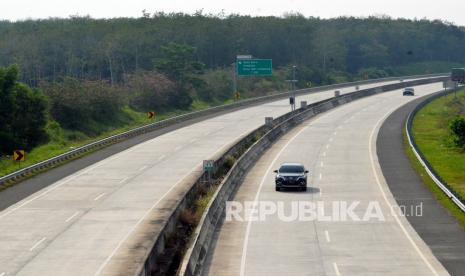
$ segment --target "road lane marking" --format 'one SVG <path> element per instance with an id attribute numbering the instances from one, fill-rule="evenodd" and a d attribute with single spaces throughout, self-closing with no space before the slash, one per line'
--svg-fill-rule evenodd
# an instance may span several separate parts
<path id="1" fill-rule="evenodd" d="M 281 155 L 288 146 L 289 144 L 293 142 L 293 140 L 305 130 L 308 128 L 309 124 L 308 124 L 300 130 L 290 139 L 287 142 L 281 149 L 272 161 L 268 167 L 266 171 L 264 176 L 263 176 L 254 200 L 253 204 L 253 208 L 255 209 L 257 204 L 259 195 L 261 190 L 263 186 L 267 175 L 269 175 L 276 162 Z M 253 220 L 248 219 L 247 227 L 243 245 L 242 255 L 241 259 L 240 276 L 245 276 L 245 265 L 247 253 L 248 243 L 251 226 L 251 221 Z"/>
<path id="2" fill-rule="evenodd" d="M 322 188 L 320 186 L 319 191 L 320 198 L 322 195 Z"/>
<path id="3" fill-rule="evenodd" d="M 324 167 L 324 162 L 322 160 L 320 163 L 321 168 L 322 167 Z"/>
<path id="4" fill-rule="evenodd" d="M 329 232 L 326 230 L 324 231 L 326 239 L 327 242 L 331 242 L 330 235 L 329 237 Z"/>
<path id="5" fill-rule="evenodd" d="M 198 164 L 193 166 L 193 169 L 177 182 L 173 185 L 162 195 L 160 199 L 155 202 L 150 209 L 145 212 L 144 214 L 130 230 L 126 234 L 118 243 L 117 245 L 103 262 L 93 276 L 98 276 L 103 270 L 119 249 L 137 227 L 144 221 L 148 214 L 152 212 L 159 203 L 175 188 L 178 184 L 183 182 L 185 178 L 189 177 L 194 171 L 198 170 L 200 171 L 203 164 L 204 163 L 200 162 Z M 230 143 L 226 143 L 221 147 L 211 156 L 215 156 L 219 153 L 223 151 L 226 147 L 230 146 L 232 142 L 228 142 Z M 250 133 L 250 130 L 248 130 L 238 137 L 244 137 L 248 133 Z M 232 140 L 235 141 L 236 139 Z"/>
<path id="6" fill-rule="evenodd" d="M 326 155 L 326 152 L 323 152 L 323 157 L 327 156 Z"/>
<path id="7" fill-rule="evenodd" d="M 158 160 L 159 161 L 160 161 L 166 157 L 166 155 L 163 155 L 159 157 Z"/>
<path id="8" fill-rule="evenodd" d="M 32 251 L 47 239 L 45 237 L 43 238 L 34 244 L 29 250 L 30 251 Z"/>
<path id="9" fill-rule="evenodd" d="M 144 166 L 140 168 L 139 171 L 141 171 L 145 170 L 148 166 Z"/>
<path id="10" fill-rule="evenodd" d="M 0 276 L 3 276 L 7 273 L 4 272 L 0 274 Z"/>
<path id="11" fill-rule="evenodd" d="M 326 147 L 326 149 L 329 149 L 329 144 L 327 144 Z"/>
<path id="12" fill-rule="evenodd" d="M 178 146 L 173 150 L 176 151 L 177 151 L 181 149 L 182 147 L 183 146 Z"/>
<path id="13" fill-rule="evenodd" d="M 335 130 L 334 135 L 337 135 L 337 131 L 336 132 Z"/>
<path id="14" fill-rule="evenodd" d="M 119 184 L 121 184 L 129 179 L 129 177 L 127 177 L 119 181 Z"/>
<path id="15" fill-rule="evenodd" d="M 339 271 L 338 266 L 336 262 L 333 262 L 333 267 L 336 275 L 339 276 L 341 275 Z"/>
<path id="16" fill-rule="evenodd" d="M 322 173 L 320 173 L 319 176 L 319 180 L 323 179 L 322 178 Z"/>
<path id="17" fill-rule="evenodd" d="M 197 139 L 192 139 L 188 142 L 191 143 L 193 143 L 197 141 Z"/>
<path id="18" fill-rule="evenodd" d="M 329 140 L 331 143 L 333 140 L 332 136 Z"/>
<path id="19" fill-rule="evenodd" d="M 74 214 L 67 219 L 66 218 L 65 222 L 69 222 L 70 221 L 80 213 L 78 212 L 77 210 Z"/>
<path id="20" fill-rule="evenodd" d="M 382 122 L 391 114 L 396 110 L 407 103 L 402 103 L 402 104 L 391 110 L 382 117 L 375 125 L 370 134 L 368 143 L 369 151 L 369 155 L 372 169 L 376 182 L 384 200 L 389 207 L 390 210 L 396 210 L 394 206 L 391 205 L 383 188 L 379 177 L 376 169 L 375 162 L 373 156 L 373 148 L 372 148 L 375 144 L 373 140 L 376 131 Z M 396 212 L 391 212 L 392 215 L 404 234 L 415 250 L 434 275 L 439 275 L 435 269 L 421 251 L 413 239 L 407 231 L 402 223 L 398 217 Z"/>
<path id="21" fill-rule="evenodd" d="M 99 195 L 95 198 L 94 197 L 94 201 L 96 201 L 103 197 L 106 193 L 103 193 Z"/>

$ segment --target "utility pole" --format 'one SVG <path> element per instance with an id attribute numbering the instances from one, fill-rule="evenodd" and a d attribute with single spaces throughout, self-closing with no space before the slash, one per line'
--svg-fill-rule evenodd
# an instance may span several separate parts
<path id="1" fill-rule="evenodd" d="M 238 91 L 237 90 L 237 77 L 236 62 L 232 63 L 233 82 L 233 96 L 235 99 L 238 97 L 236 96 Z"/>
<path id="2" fill-rule="evenodd" d="M 290 100 L 291 110 L 294 111 L 296 106 L 295 104 L 296 100 L 295 99 L 296 96 L 295 91 L 295 83 L 297 82 L 296 77 L 296 65 L 293 65 L 293 79 L 289 80 L 286 80 L 286 82 L 290 82 L 291 84 L 291 95 Z"/>

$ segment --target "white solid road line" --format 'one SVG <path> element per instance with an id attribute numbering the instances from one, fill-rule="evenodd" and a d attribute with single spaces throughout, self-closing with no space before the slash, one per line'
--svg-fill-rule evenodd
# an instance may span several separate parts
<path id="1" fill-rule="evenodd" d="M 314 123 L 329 115 L 332 113 L 327 113 L 305 123 L 307 124 L 300 130 L 291 138 L 287 142 L 281 149 L 272 161 L 266 171 L 262 178 L 261 182 L 256 193 L 253 205 L 254 211 L 258 202 L 258 198 L 264 184 L 267 175 L 269 175 L 276 162 L 280 156 L 284 151 L 302 132 L 308 128 L 311 123 Z M 240 276 L 245 276 L 245 266 L 247 253 L 248 243 L 250 232 L 252 219 L 248 219 L 246 231 L 244 239 L 243 246 L 241 261 L 240 270 Z M 253 213 L 251 211 L 251 216 Z"/>
<path id="2" fill-rule="evenodd" d="M 375 125 L 371 132 L 369 140 L 369 155 L 371 163 L 372 170 L 377 184 L 380 191 L 387 205 L 389 206 L 390 210 L 394 210 L 395 207 L 391 205 L 382 186 L 376 169 L 375 162 L 373 156 L 373 145 L 375 145 L 374 138 L 375 133 L 381 123 L 391 114 L 396 110 L 406 104 L 404 103 L 391 110 L 382 117 Z M 435 269 L 431 264 L 426 258 L 417 245 L 405 228 L 404 226 L 398 217 L 396 212 L 391 212 L 392 215 L 401 229 L 404 234 L 415 250 L 419 255 L 433 274 L 434 275 L 439 275 Z"/>
<path id="3" fill-rule="evenodd" d="M 339 276 L 341 275 L 339 271 L 338 266 L 336 262 L 333 262 L 333 267 L 336 275 Z"/>
<path id="4" fill-rule="evenodd" d="M 326 149 L 329 149 L 329 144 L 327 144 L 326 147 Z"/>
<path id="5" fill-rule="evenodd" d="M 176 151 L 177 151 L 181 149 L 182 147 L 183 146 L 178 146 L 173 150 Z"/>
<path id="6" fill-rule="evenodd" d="M 78 212 L 77 210 L 74 214 L 67 219 L 66 218 L 65 222 L 69 222 L 70 221 L 80 213 Z"/>
<path id="7" fill-rule="evenodd" d="M 326 152 L 323 152 L 323 157 L 327 156 L 326 155 Z"/>
<path id="8" fill-rule="evenodd" d="M 99 195 L 95 198 L 94 197 L 94 201 L 96 201 L 103 197 L 106 193 L 103 193 Z"/>
<path id="9" fill-rule="evenodd" d="M 322 167 L 324 167 L 324 162 L 322 160 L 320 163 L 321 168 Z"/>
<path id="10" fill-rule="evenodd" d="M 34 246 L 33 246 L 28 250 L 31 251 L 32 251 L 37 247 L 43 242 L 47 239 L 45 237 L 43 238 L 34 244 Z"/>
<path id="11" fill-rule="evenodd" d="M 0 273 L 0 276 L 5 276 L 6 273 L 4 272 L 2 273 Z"/>
<path id="12" fill-rule="evenodd" d="M 329 234 L 330 233 L 326 230 L 323 232 L 325 233 L 326 241 L 329 242 L 331 241 Z"/>
<path id="13" fill-rule="evenodd" d="M 161 155 L 158 159 L 158 161 L 160 161 L 166 157 L 166 155 Z"/>
<path id="14" fill-rule="evenodd" d="M 285 144 L 272 161 L 268 168 L 267 169 L 264 176 L 263 176 L 254 200 L 253 209 L 255 210 L 260 192 L 264 184 L 267 175 L 270 173 L 276 162 L 280 156 L 282 154 L 289 144 L 293 142 L 293 140 L 305 130 L 307 129 L 308 125 L 308 124 L 300 130 Z M 245 265 L 247 253 L 249 235 L 250 233 L 251 223 L 252 219 L 247 219 L 248 223 L 247 225 L 246 232 L 244 240 L 243 247 L 241 262 L 240 272 L 240 276 L 245 276 Z"/>
<path id="15" fill-rule="evenodd" d="M 56 189 L 78 177 L 91 171 L 101 166 L 102 166 L 111 161 L 117 159 L 121 157 L 126 153 L 132 152 L 149 141 L 145 142 L 137 145 L 127 150 L 125 150 L 116 154 L 111 157 L 98 162 L 98 163 L 91 166 L 81 171 L 76 174 L 64 179 L 65 180 L 60 180 L 58 184 L 47 189 L 47 190 L 32 198 L 23 202 L 19 202 L 11 207 L 11 209 L 7 211 L 0 215 L 0 219 L 6 216 L 28 204 Z"/>
<path id="16" fill-rule="evenodd" d="M 148 214 L 152 212 L 159 203 L 180 183 L 184 181 L 185 178 L 189 176 L 203 164 L 203 161 L 197 164 L 192 170 L 181 179 L 172 186 L 163 194 L 161 198 L 154 203 L 151 208 L 144 213 L 144 214 L 130 230 L 126 234 L 118 243 L 116 247 L 112 251 L 110 255 L 106 258 L 99 268 L 95 273 L 94 276 L 98 276 L 103 270 L 119 249 L 122 245 L 134 231 L 139 225 L 143 221 L 144 221 Z M 218 153 L 223 151 L 226 147 L 230 146 L 230 143 L 226 143 L 211 156 L 216 156 Z M 246 131 L 239 137 L 242 137 L 251 131 Z"/>
<path id="17" fill-rule="evenodd" d="M 322 178 L 322 173 L 320 173 L 319 176 L 319 180 L 323 179 Z"/>
<path id="18" fill-rule="evenodd" d="M 138 170 L 141 171 L 145 170 L 148 166 L 147 165 L 142 167 Z"/>

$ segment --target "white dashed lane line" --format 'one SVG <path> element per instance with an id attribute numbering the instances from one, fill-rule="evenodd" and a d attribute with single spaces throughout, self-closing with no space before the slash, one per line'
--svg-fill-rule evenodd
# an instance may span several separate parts
<path id="1" fill-rule="evenodd" d="M 329 242 L 331 241 L 329 234 L 330 233 L 326 230 L 323 232 L 325 233 L 326 241 Z"/>
<path id="2" fill-rule="evenodd" d="M 29 250 L 32 251 L 47 239 L 45 237 L 43 238 L 34 244 Z"/>
<path id="3" fill-rule="evenodd" d="M 339 269 L 337 263 L 333 262 L 333 267 L 336 275 L 339 276 L 341 275 L 339 271 Z"/>
<path id="4" fill-rule="evenodd" d="M 79 212 L 75 212 L 74 214 L 67 219 L 66 220 L 65 222 L 69 222 L 70 221 L 79 214 Z"/>
<path id="5" fill-rule="evenodd" d="M 94 201 L 96 201 L 103 197 L 105 194 L 106 193 L 103 193 L 101 194 L 95 198 L 94 197 Z"/>

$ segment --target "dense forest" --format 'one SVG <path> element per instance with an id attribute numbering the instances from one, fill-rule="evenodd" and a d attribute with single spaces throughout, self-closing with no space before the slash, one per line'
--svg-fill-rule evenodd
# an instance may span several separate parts
<path id="1" fill-rule="evenodd" d="M 189 45 L 197 49 L 196 58 L 206 65 L 206 69 L 227 68 L 234 61 L 236 54 L 251 54 L 256 57 L 272 59 L 276 68 L 294 64 L 309 70 L 314 74 L 314 81 L 318 82 L 317 76 L 320 70 L 325 72 L 338 71 L 354 75 L 365 69 L 374 68 L 382 69 L 390 74 L 396 73 L 399 66 L 415 63 L 437 61 L 465 63 L 465 29 L 439 21 L 391 19 L 374 17 L 362 19 L 346 17 L 326 20 L 291 14 L 285 17 L 256 17 L 232 15 L 204 15 L 199 12 L 193 15 L 159 13 L 138 18 L 94 19 L 83 17 L 64 19 L 31 20 L 16 22 L 0 21 L 0 65 L 19 64 L 21 69 L 22 80 L 35 87 L 41 81 L 57 81 L 63 76 L 70 76 L 81 79 L 105 79 L 115 83 L 124 81 L 124 75 L 141 70 L 153 70 L 157 59 L 163 54 L 163 47 L 172 42 Z"/>
<path id="2" fill-rule="evenodd" d="M 27 137 L 9 133 L 15 119 L 11 116 L 1 118 L 0 132 L 9 143 L 2 143 L 1 153 L 6 154 L 19 145 L 27 149 L 48 141 L 66 144 L 70 141 L 87 139 L 134 122 L 142 123 L 141 112 L 154 110 L 161 114 L 195 109 L 232 100 L 232 65 L 237 54 L 250 54 L 255 57 L 273 59 L 274 76 L 262 78 L 240 78 L 239 89 L 244 98 L 289 88 L 285 81 L 290 78 L 292 65 L 297 65 L 298 88 L 369 78 L 377 78 L 395 75 L 420 74 L 449 71 L 450 67 L 465 64 L 465 28 L 441 21 L 394 19 L 383 17 L 322 19 L 291 14 L 281 17 L 257 17 L 234 15 L 212 15 L 199 12 L 191 15 L 183 14 L 145 13 L 139 18 L 94 19 L 87 17 L 54 18 L 13 22 L 0 21 L 0 65 L 4 79 L 10 79 L 10 86 L 0 90 L 6 100 L 25 92 L 32 102 L 37 101 L 43 118 L 35 118 L 44 129 L 31 131 Z M 0 114 L 10 114 L 6 104 L 2 104 Z M 22 137 L 21 143 L 17 142 L 15 136 Z M 30 138 L 37 133 L 37 139 Z"/>

